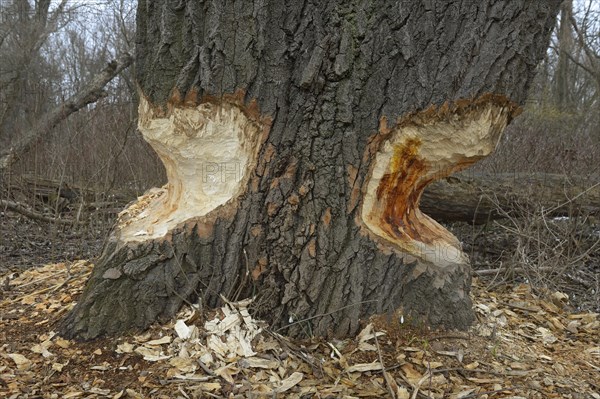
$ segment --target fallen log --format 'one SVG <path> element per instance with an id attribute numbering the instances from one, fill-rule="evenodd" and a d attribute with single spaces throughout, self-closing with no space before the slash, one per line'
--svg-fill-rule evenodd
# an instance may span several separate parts
<path id="1" fill-rule="evenodd" d="M 436 181 L 429 185 L 423 193 L 420 204 L 421 210 L 438 221 L 447 222 L 460 221 L 481 224 L 489 220 L 502 218 L 524 209 L 542 209 L 550 217 L 585 215 L 589 214 L 596 215 L 600 214 L 600 180 L 554 174 L 503 173 L 505 174 L 473 174 L 466 176 L 454 176 Z"/>
<path id="2" fill-rule="evenodd" d="M 26 206 L 17 202 L 5 200 L 0 200 L 0 211 L 9 210 L 18 213 L 31 219 L 49 223 L 53 223 L 67 225 L 72 225 L 83 224 L 83 222 L 73 219 L 66 219 L 55 217 L 49 216 L 42 213 L 29 208 Z"/>
<path id="3" fill-rule="evenodd" d="M 520 209 L 544 209 L 549 217 L 587 215 L 600 215 L 600 182 L 577 176 L 568 176 L 557 174 L 547 174 L 505 173 L 503 174 L 477 174 L 453 176 L 433 182 L 427 187 L 422 196 L 420 204 L 421 210 L 436 220 L 443 222 L 464 222 L 482 224 L 489 220 L 502 219 Z M 58 193 L 62 196 L 66 193 L 75 192 L 79 195 L 84 195 L 86 207 L 101 208 L 121 202 L 125 203 L 135 198 L 126 198 L 121 193 L 115 201 L 93 202 L 93 191 L 73 185 L 66 187 L 63 182 L 24 176 L 21 183 L 35 188 L 34 192 L 39 196 L 47 192 Z M 13 211 L 23 213 L 14 207 L 9 207 Z M 122 209 L 112 209 L 114 214 Z"/>

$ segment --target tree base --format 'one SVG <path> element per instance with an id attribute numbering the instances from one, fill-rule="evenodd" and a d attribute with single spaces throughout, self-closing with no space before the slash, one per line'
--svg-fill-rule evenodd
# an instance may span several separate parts
<path id="1" fill-rule="evenodd" d="M 254 297 L 252 310 L 255 316 L 268 322 L 273 329 L 294 337 L 320 336 L 331 337 L 353 336 L 359 329 L 362 321 L 375 314 L 397 314 L 418 325 L 434 328 L 465 329 L 474 321 L 472 303 L 469 296 L 470 276 L 468 264 L 459 263 L 440 269 L 429 263 L 396 252 L 371 257 L 371 267 L 358 266 L 366 260 L 358 258 L 349 267 L 342 269 L 320 268 L 307 280 L 280 270 L 256 277 L 244 262 L 233 262 L 230 255 L 215 262 L 216 257 L 233 253 L 225 248 L 226 240 L 220 239 L 232 226 L 219 218 L 208 236 L 207 223 L 197 222 L 177 230 L 163 239 L 140 242 L 120 242 L 113 236 L 107 245 L 79 301 L 60 326 L 60 334 L 71 339 L 88 340 L 103 336 L 143 330 L 156 321 L 166 321 L 173 317 L 183 304 L 199 303 L 204 307 L 214 308 L 221 305 L 221 295 L 231 301 Z M 243 261 L 244 249 L 237 253 Z"/>

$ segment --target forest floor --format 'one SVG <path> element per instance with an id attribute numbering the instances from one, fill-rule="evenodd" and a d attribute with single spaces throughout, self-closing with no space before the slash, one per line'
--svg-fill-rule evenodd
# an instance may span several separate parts
<path id="1" fill-rule="evenodd" d="M 153 326 L 146 332 L 85 343 L 64 340 L 56 334 L 57 324 L 74 305 L 93 266 L 91 262 L 76 259 L 98 254 L 107 231 L 89 229 L 83 234 L 69 233 L 68 229 L 49 230 L 42 224 L 4 213 L 1 217 L 0 288 L 0 397 L 13 398 L 399 398 L 514 398 L 600 398 L 600 319 L 598 314 L 574 305 L 563 292 L 534 289 L 526 284 L 497 284 L 489 291 L 489 282 L 475 279 L 472 294 L 478 322 L 467 332 L 439 332 L 413 328 L 397 320 L 376 317 L 363 322 L 364 329 L 356 337 L 342 341 L 315 339 L 293 342 L 247 314 L 245 303 L 229 304 L 219 310 L 204 314 L 186 306 L 171 323 Z"/>

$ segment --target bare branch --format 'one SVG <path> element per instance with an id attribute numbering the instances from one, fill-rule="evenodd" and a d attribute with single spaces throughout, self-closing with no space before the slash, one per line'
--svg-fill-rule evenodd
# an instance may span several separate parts
<path id="1" fill-rule="evenodd" d="M 600 55 L 594 52 L 588 44 L 586 43 L 585 36 L 581 31 L 577 25 L 577 21 L 575 19 L 573 15 L 570 15 L 570 21 L 574 31 L 575 31 L 579 44 L 586 54 L 589 59 L 590 63 L 593 64 L 595 69 L 598 69 L 598 67 L 595 60 L 600 59 Z"/>
<path id="2" fill-rule="evenodd" d="M 36 125 L 23 136 L 14 146 L 4 153 L 0 155 L 0 170 L 9 168 L 16 160 L 18 155 L 25 153 L 37 142 L 43 137 L 45 133 L 72 114 L 87 105 L 95 102 L 106 95 L 103 89 L 111 80 L 132 63 L 133 58 L 129 53 L 124 53 L 115 60 L 111 61 L 89 84 L 62 104 L 53 109 L 40 118 Z"/>
<path id="3" fill-rule="evenodd" d="M 80 224 L 82 223 L 75 220 L 69 219 L 62 219 L 44 215 L 44 214 L 38 212 L 30 209 L 19 203 L 11 201 L 5 200 L 0 200 L 0 208 L 7 209 L 16 212 L 25 216 L 31 219 L 47 222 L 70 225 L 76 224 Z"/>

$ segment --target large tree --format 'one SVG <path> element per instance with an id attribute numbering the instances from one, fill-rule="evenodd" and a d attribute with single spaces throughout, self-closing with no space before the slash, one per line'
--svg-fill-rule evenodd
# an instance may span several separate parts
<path id="1" fill-rule="evenodd" d="M 154 320 L 172 317 L 182 303 L 199 301 L 206 306 L 217 306 L 225 298 L 232 300 L 253 296 L 256 314 L 290 335 L 314 334 L 342 336 L 357 331 L 360 320 L 377 313 L 396 315 L 434 327 L 465 328 L 472 322 L 469 263 L 456 238 L 417 208 L 424 186 L 474 162 L 492 152 L 502 131 L 523 103 L 538 62 L 545 53 L 560 1 L 499 0 L 381 1 L 199 1 L 139 0 L 137 22 L 136 74 L 141 94 L 139 129 L 163 160 L 169 178 L 166 186 L 147 193 L 123 212 L 81 297 L 62 325 L 63 335 L 86 339 L 150 325 Z"/>

